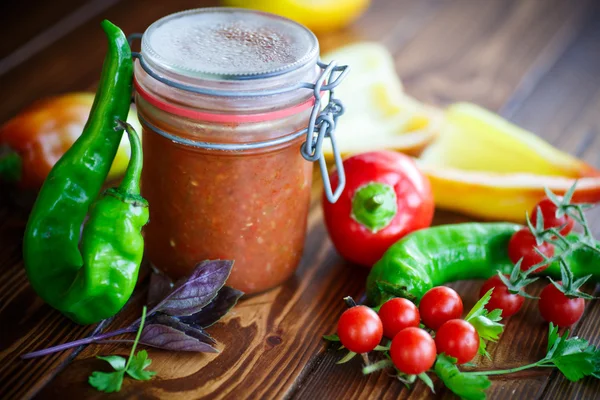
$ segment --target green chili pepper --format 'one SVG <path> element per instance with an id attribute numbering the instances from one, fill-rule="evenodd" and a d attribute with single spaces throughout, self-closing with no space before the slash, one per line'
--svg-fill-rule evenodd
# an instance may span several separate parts
<path id="1" fill-rule="evenodd" d="M 373 267 L 367 279 L 367 297 L 370 304 L 379 305 L 392 297 L 404 297 L 418 301 L 430 288 L 458 280 L 473 279 L 487 279 L 498 272 L 509 273 L 514 266 L 508 256 L 508 244 L 512 235 L 523 226 L 509 223 L 465 223 L 459 224 L 438 226 L 413 232 L 391 246 L 384 255 Z M 577 277 L 591 274 L 594 281 L 600 280 L 600 272 L 597 267 L 600 260 L 597 252 L 581 250 L 567 255 L 567 259 L 573 274 Z M 553 262 L 541 275 L 560 277 L 560 266 Z M 569 235 L 569 240 L 576 240 L 576 235 Z"/>
<path id="2" fill-rule="evenodd" d="M 139 196 L 139 183 L 142 159 L 139 137 L 128 128 L 132 149 L 131 159 L 123 183 L 116 189 L 108 190 L 96 204 L 91 206 L 101 190 L 119 146 L 123 132 L 119 120 L 126 120 L 130 104 L 133 69 L 130 47 L 122 31 L 106 20 L 101 24 L 109 41 L 109 49 L 103 67 L 100 83 L 88 121 L 81 136 L 52 169 L 42 187 L 29 218 L 24 238 L 24 260 L 27 274 L 33 288 L 45 301 L 78 323 L 89 324 L 111 316 L 121 309 L 130 296 L 136 281 L 143 252 L 143 240 L 139 231 L 148 219 L 147 203 Z M 81 235 L 81 227 L 89 211 L 90 215 Z"/>

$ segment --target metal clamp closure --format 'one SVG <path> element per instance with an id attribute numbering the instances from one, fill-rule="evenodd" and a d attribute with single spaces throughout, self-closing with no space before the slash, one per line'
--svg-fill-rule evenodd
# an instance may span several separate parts
<path id="1" fill-rule="evenodd" d="M 302 89 L 309 89 L 313 91 L 315 102 L 311 112 L 307 129 L 294 133 L 293 138 L 305 134 L 306 140 L 301 147 L 301 154 L 307 161 L 312 162 L 318 161 L 324 186 L 325 194 L 329 202 L 334 203 L 338 200 L 345 186 L 345 175 L 340 152 L 334 135 L 338 117 L 344 113 L 344 108 L 340 100 L 334 97 L 334 90 L 341 82 L 349 71 L 349 66 L 338 66 L 336 62 L 324 63 L 319 60 L 317 63 L 322 72 L 315 83 L 300 82 L 295 85 L 269 90 L 246 92 L 201 88 L 173 81 L 155 72 L 146 62 L 140 52 L 132 52 L 132 57 L 140 62 L 140 65 L 148 75 L 166 85 L 182 90 L 200 94 L 224 97 L 251 97 L 275 95 Z M 224 146 L 228 146 L 227 150 L 241 150 L 251 148 L 259 148 L 281 143 L 281 139 L 257 143 L 253 145 L 227 145 L 201 142 L 185 143 L 197 147 L 216 149 L 220 149 Z M 338 179 L 336 189 L 332 188 L 322 147 L 325 139 L 329 139 L 331 142 Z M 136 33 L 127 37 L 130 44 L 133 40 L 142 38 L 142 34 Z M 328 95 L 328 103 L 323 107 L 323 95 Z M 262 77 L 255 75 L 254 80 Z M 158 132 L 161 136 L 164 132 Z"/>

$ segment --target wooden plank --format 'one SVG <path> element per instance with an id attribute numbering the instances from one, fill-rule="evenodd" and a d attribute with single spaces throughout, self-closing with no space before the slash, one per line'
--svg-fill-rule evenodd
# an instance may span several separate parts
<path id="1" fill-rule="evenodd" d="M 476 4 L 467 0 L 447 2 L 443 11 L 436 14 L 414 39 L 401 48 L 389 47 L 395 53 L 397 69 L 405 85 L 407 92 L 425 101 L 440 105 L 444 105 L 457 101 L 472 101 L 496 111 L 506 102 L 527 72 L 540 68 L 539 63 L 550 63 L 558 57 L 580 28 L 590 2 L 586 0 L 553 0 L 551 6 L 544 0 L 522 1 L 515 0 L 503 1 L 487 1 L 483 4 Z"/>
<path id="2" fill-rule="evenodd" d="M 361 296 L 367 270 L 345 263 L 333 250 L 322 223 L 317 183 L 313 194 L 305 256 L 296 276 L 281 287 L 267 293 L 244 300 L 224 322 L 210 329 L 223 351 L 217 355 L 179 354 L 150 350 L 158 376 L 150 382 L 135 382 L 128 379 L 117 397 L 162 398 L 277 398 L 281 397 L 304 398 L 433 398 L 421 384 L 410 393 L 399 383 L 382 374 L 362 378 L 358 360 L 343 366 L 334 365 L 340 354 L 325 350 L 320 335 L 334 331 L 336 319 L 343 309 L 341 299 L 344 295 Z M 354 28 L 337 37 L 338 43 L 364 38 L 384 41 L 395 53 L 398 67 L 410 93 L 439 104 L 465 99 L 473 100 L 495 109 L 500 108 L 527 73 L 540 66 L 540 60 L 557 60 L 578 32 L 587 2 L 555 1 L 552 8 L 545 2 L 491 1 L 476 5 L 464 0 L 450 3 L 395 1 L 376 2 Z M 86 88 L 96 79 L 103 54 L 104 39 L 97 28 L 98 19 L 76 30 L 33 58 L 41 70 L 49 70 L 47 82 L 32 82 L 16 95 L 16 104 L 25 104 L 41 94 Z M 13 321 L 28 305 L 27 316 L 18 331 L 2 332 L 0 343 L 11 345 L 9 355 L 14 356 L 43 344 L 28 338 L 26 350 L 14 342 L 30 332 L 46 346 L 85 335 L 42 304 L 29 290 L 23 297 L 6 303 L 11 312 L 0 311 L 0 321 Z M 73 363 L 39 393 L 40 398 L 72 397 L 83 398 L 104 396 L 90 388 L 86 381 L 92 370 L 106 370 L 103 362 L 93 358 L 98 354 L 127 354 L 127 347 L 106 345 L 87 347 Z M 509 321 L 502 343 L 492 348 L 496 366 L 508 366 L 539 357 L 544 345 L 541 334 L 532 335 L 529 341 L 515 341 L 525 330 L 542 331 L 545 326 L 537 315 L 534 303 L 528 302 L 525 310 Z M 0 397 L 30 397 L 59 370 L 62 364 L 55 359 L 48 358 L 35 361 L 21 362 L 0 372 L 0 386 L 12 391 L 0 392 Z M 21 268 L 19 242 L 24 218 L 14 216 L 10 225 L 0 225 L 0 271 L 7 279 L 5 295 L 14 297 L 29 288 L 16 271 Z M 155 18 L 188 2 L 178 0 L 155 6 L 124 0 L 122 4 L 109 10 L 107 16 L 130 32 L 140 30 Z M 522 374 L 517 381 L 498 381 L 489 392 L 493 398 L 534 398 L 544 393 L 548 372 Z M 141 282 L 135 301 L 118 316 L 110 329 L 121 326 L 139 315 L 146 282 Z M 29 67 L 0 78 L 0 86 L 15 88 L 20 79 L 34 79 L 38 70 Z M 478 283 L 462 282 L 456 286 L 465 297 L 466 309 L 475 302 Z M 435 222 L 452 222 L 466 218 L 439 212 Z M 18 108 L 6 102 L 0 106 L 0 121 Z M 8 216 L 13 208 L 0 207 L 0 217 Z M 444 398 L 452 398 L 438 383 L 437 392 Z M 76 50 L 87 46 L 93 49 L 81 57 Z M 514 359 L 514 345 L 523 354 L 521 359 Z M 584 118 L 594 116 L 590 110 Z"/>
<path id="3" fill-rule="evenodd" d="M 0 64 L 2 64 L 4 58 L 34 38 L 42 33 L 78 8 L 85 5 L 92 0 L 69 0 L 58 2 L 50 2 L 42 0 L 32 0 L 30 1 L 8 1 L 0 3 L 0 15 L 4 16 L 3 23 L 0 27 L 0 35 L 3 39 L 0 43 Z"/>

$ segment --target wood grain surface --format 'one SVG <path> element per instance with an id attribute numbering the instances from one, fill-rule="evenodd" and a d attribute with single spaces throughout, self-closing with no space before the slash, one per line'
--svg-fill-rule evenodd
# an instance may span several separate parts
<path id="1" fill-rule="evenodd" d="M 233 399 L 246 398 L 337 399 L 454 398 L 438 381 L 435 396 L 422 383 L 409 390 L 383 373 L 362 377 L 359 358 L 342 366 L 334 364 L 342 355 L 321 342 L 321 335 L 333 332 L 346 295 L 362 297 L 367 270 L 345 262 L 334 250 L 323 225 L 320 204 L 320 189 L 318 181 L 314 187 L 304 256 L 296 275 L 278 289 L 243 300 L 224 321 L 208 329 L 219 343 L 220 354 L 178 354 L 148 349 L 157 375 L 150 383 L 126 379 L 121 393 L 107 395 L 94 391 L 86 382 L 92 370 L 107 370 L 104 362 L 96 359 L 96 355 L 127 354 L 129 348 L 113 345 L 95 345 L 34 360 L 19 360 L 21 353 L 87 336 L 97 327 L 77 326 L 44 304 L 29 287 L 21 260 L 21 241 L 28 210 L 16 204 L 7 187 L 0 187 L 0 399 L 41 398 L 206 398 Z M 554 144 L 600 168 L 600 3 L 596 0 L 375 0 L 366 14 L 347 30 L 319 37 L 324 50 L 359 40 L 380 41 L 392 52 L 407 92 L 422 100 L 442 106 L 457 101 L 471 101 L 483 105 L 532 130 Z M 38 97 L 93 87 L 99 75 L 106 45 L 98 22 L 107 17 L 129 33 L 140 32 L 159 17 L 183 9 L 213 5 L 217 2 L 180 0 L 144 2 L 134 0 L 36 1 L 1 4 L 0 13 L 7 22 L 0 27 L 0 86 L 6 95 L 0 105 L 0 123 L 5 121 Z M 567 382 L 561 375 L 545 369 L 529 371 L 507 377 L 495 377 L 488 393 L 491 399 L 600 399 L 600 381 Z M 537 360 L 544 354 L 547 326 L 538 315 L 536 302 L 527 301 L 521 312 L 509 320 L 499 343 L 490 345 L 493 362 L 483 361 L 483 368 L 510 367 Z M 149 274 L 143 273 L 131 303 L 102 330 L 117 328 L 138 317 L 145 298 Z M 574 333 L 600 345 L 600 305 L 595 300 L 587 304 L 585 318 L 573 328 Z M 467 310 L 476 300 L 480 283 L 468 281 L 452 285 L 462 294 Z M 438 211 L 435 223 L 467 221 L 464 216 Z M 592 227 L 600 235 L 600 213 L 592 213 Z"/>

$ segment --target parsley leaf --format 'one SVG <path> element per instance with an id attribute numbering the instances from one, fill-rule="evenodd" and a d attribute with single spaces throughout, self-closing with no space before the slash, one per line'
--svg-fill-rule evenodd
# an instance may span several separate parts
<path id="1" fill-rule="evenodd" d="M 91 386 L 92 386 L 98 390 L 108 393 L 120 391 L 122 385 L 124 374 L 124 370 L 109 372 L 104 372 L 94 371 L 88 380 Z"/>
<path id="2" fill-rule="evenodd" d="M 600 350 L 596 349 L 595 353 L 592 359 L 592 362 L 594 366 L 594 372 L 590 375 L 595 378 L 600 379 Z"/>
<path id="3" fill-rule="evenodd" d="M 435 373 L 443 382 L 445 386 L 458 396 L 466 400 L 483 400 L 486 398 L 485 391 L 491 385 L 491 381 L 484 375 L 474 375 L 462 372 L 457 368 L 455 359 L 444 354 L 440 354 L 437 358 L 434 368 Z"/>
<path id="4" fill-rule="evenodd" d="M 540 361 L 540 365 L 554 365 L 561 371 L 566 378 L 572 381 L 577 381 L 589 375 L 598 375 L 599 357 L 598 351 L 595 347 L 590 345 L 586 340 L 576 337 L 568 338 L 569 333 L 568 329 L 561 337 L 558 333 L 558 328 L 551 323 L 549 328 L 548 349 L 547 355 Z"/>
<path id="5" fill-rule="evenodd" d="M 491 341 L 495 342 L 499 339 L 499 335 L 503 332 L 503 324 L 500 324 L 502 310 L 496 309 L 491 312 L 484 308 L 491 298 L 493 287 L 477 302 L 465 318 L 465 320 L 472 324 L 480 336 L 480 344 L 478 353 L 490 358 L 490 356 L 486 349 L 487 341 Z"/>
<path id="6" fill-rule="evenodd" d="M 135 350 L 139 341 L 146 317 L 146 306 L 143 310 L 139 328 L 135 339 L 127 362 L 123 357 L 115 355 L 105 356 L 96 357 L 108 362 L 115 371 L 113 372 L 106 372 L 94 371 L 88 380 L 89 384 L 98 390 L 109 393 L 112 392 L 117 392 L 121 389 L 125 373 L 137 380 L 150 380 L 157 372 L 144 370 L 152 363 L 145 350 L 141 350 L 135 356 Z"/>
<path id="7" fill-rule="evenodd" d="M 141 350 L 132 358 L 129 366 L 126 371 L 129 376 L 137 380 L 150 380 L 157 372 L 144 370 L 153 362 L 148 357 L 147 350 Z"/>
<path id="8" fill-rule="evenodd" d="M 110 355 L 112 356 L 97 356 L 97 358 L 108 362 L 117 371 L 125 369 L 126 361 L 127 360 L 123 357 L 115 355 Z"/>

